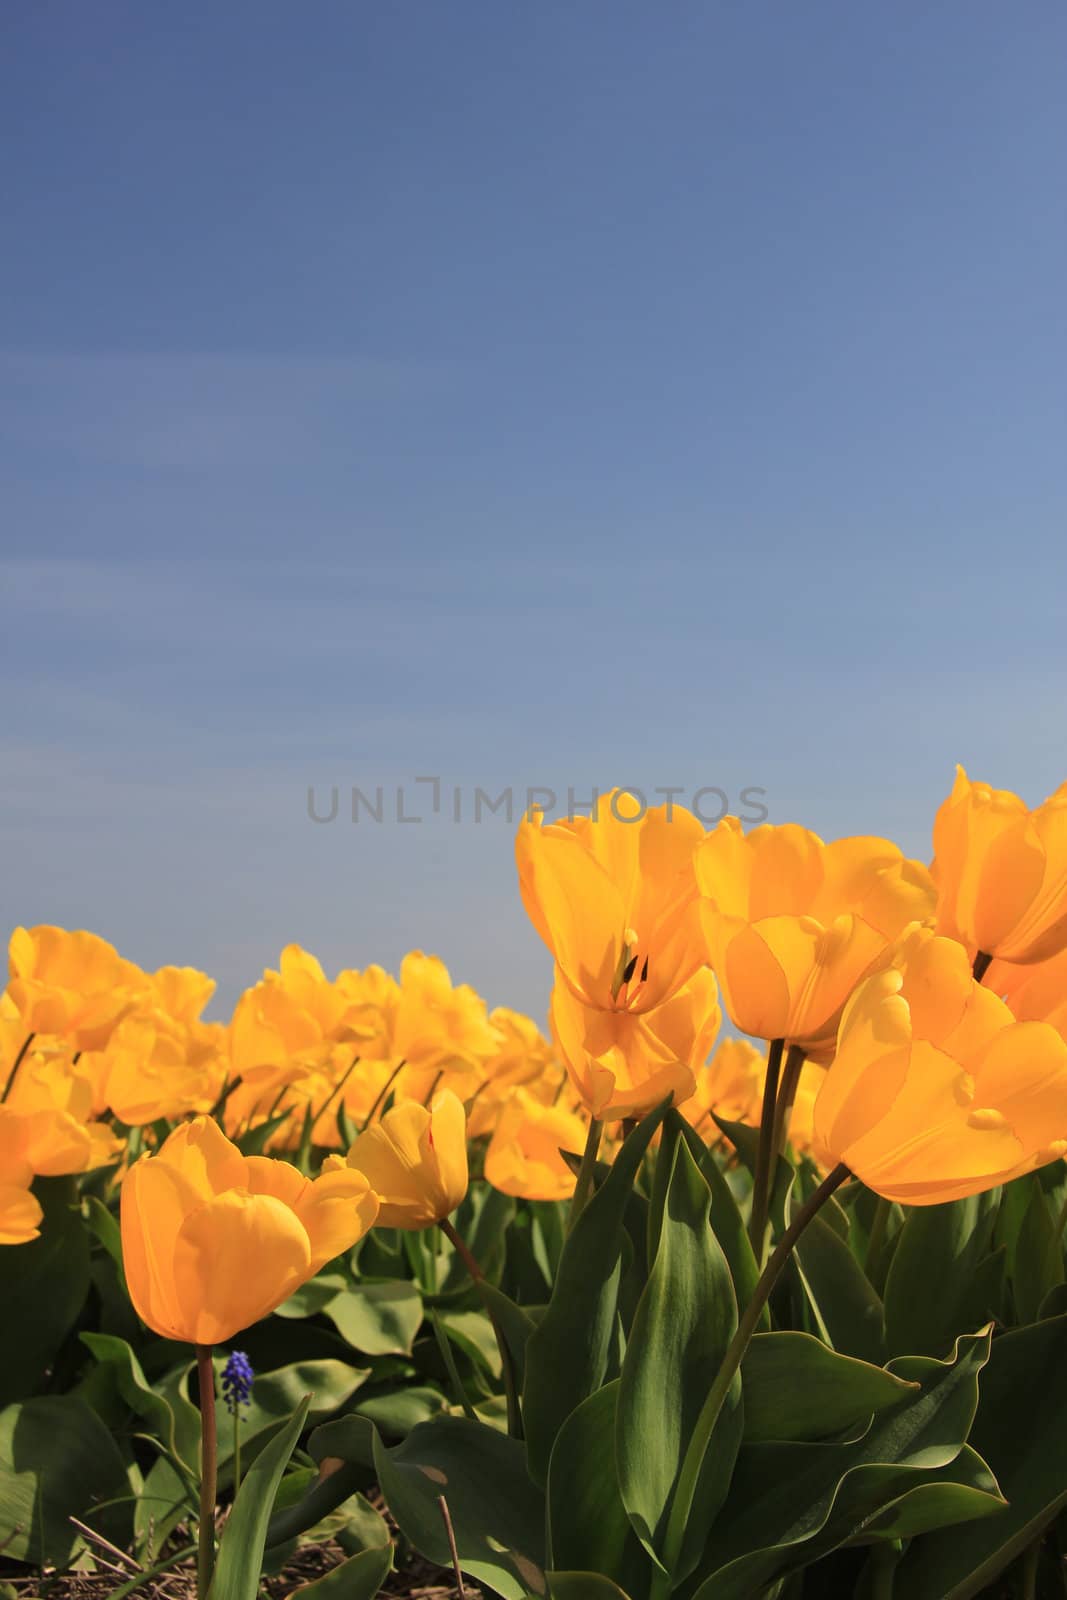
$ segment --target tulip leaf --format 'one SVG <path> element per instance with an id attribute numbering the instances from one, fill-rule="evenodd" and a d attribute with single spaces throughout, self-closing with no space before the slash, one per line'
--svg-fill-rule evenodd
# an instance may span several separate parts
<path id="1" fill-rule="evenodd" d="M 289 1499 L 284 1492 L 293 1474 L 284 1479 L 269 1522 L 264 1547 L 269 1550 L 282 1546 L 321 1523 L 356 1493 L 361 1482 L 365 1482 L 365 1474 L 352 1464 L 345 1462 L 322 1476 L 313 1476 L 296 1499 Z"/>
<path id="2" fill-rule="evenodd" d="M 134 1508 L 134 1530 L 138 1553 L 149 1561 L 156 1560 L 177 1525 L 188 1516 L 190 1503 L 196 1503 L 196 1491 L 166 1455 L 160 1455 L 146 1474 Z"/>
<path id="3" fill-rule="evenodd" d="M 247 1470 L 220 1540 L 215 1573 L 208 1594 L 208 1600 L 256 1600 L 260 1587 L 260 1577 L 269 1521 L 282 1476 L 305 1423 L 311 1396 L 306 1394 L 287 1423 L 258 1454 Z"/>
<path id="4" fill-rule="evenodd" d="M 585 1571 L 552 1571 L 547 1574 L 550 1600 L 632 1600 L 627 1594 L 608 1578 L 596 1573 Z"/>
<path id="5" fill-rule="evenodd" d="M 364 1550 L 346 1560 L 323 1577 L 298 1587 L 292 1591 L 293 1597 L 302 1596 L 307 1600 L 373 1600 L 392 1568 L 392 1546 Z"/>
<path id="6" fill-rule="evenodd" d="M 591 1394 L 566 1420 L 558 1433 L 551 1457 L 548 1484 L 548 1541 L 551 1561 L 563 1568 L 579 1564 L 622 1583 L 633 1593 L 647 1592 L 650 1562 L 634 1532 L 622 1500 L 615 1464 L 614 1440 L 619 1384 L 618 1379 Z"/>
<path id="7" fill-rule="evenodd" d="M 700 1170 L 710 1189 L 712 1198 L 710 1218 L 712 1227 L 727 1262 L 738 1305 L 749 1303 L 759 1277 L 759 1271 L 744 1222 L 735 1198 L 723 1174 L 714 1150 L 709 1148 L 700 1161 Z M 758 1326 L 770 1330 L 769 1310 L 765 1307 Z"/>
<path id="8" fill-rule="evenodd" d="M 348 1403 L 369 1376 L 369 1369 L 359 1369 L 337 1360 L 314 1360 L 294 1363 L 283 1368 L 256 1376 L 249 1404 L 241 1408 L 240 1425 L 242 1464 L 247 1463 L 275 1432 L 283 1427 L 304 1394 L 311 1396 L 308 1419 L 312 1424 L 321 1422 Z M 220 1484 L 229 1484 L 233 1444 L 232 1427 L 226 1426 L 219 1429 Z M 226 1359 L 219 1357 L 214 1362 L 217 1377 L 221 1378 Z M 224 1414 L 220 1401 L 220 1416 Z"/>
<path id="9" fill-rule="evenodd" d="M 373 1455 L 378 1482 L 392 1516 L 405 1536 L 425 1558 L 446 1568 L 452 1564 L 441 1500 L 446 1500 L 462 1571 L 507 1600 L 525 1600 L 530 1593 L 544 1593 L 544 1501 L 528 1477 L 522 1443 L 484 1425 L 456 1417 L 443 1417 L 416 1427 L 401 1445 L 388 1450 L 372 1429 Z"/>
<path id="10" fill-rule="evenodd" d="M 839 1443 L 801 1442 L 744 1444 L 739 1454 L 729 1495 L 710 1536 L 701 1566 L 702 1581 L 691 1600 L 745 1600 L 859 1534 L 870 1520 L 906 1493 L 957 1462 L 973 1419 L 978 1399 L 978 1374 L 989 1358 L 991 1330 L 961 1338 L 948 1361 L 913 1356 L 891 1364 L 894 1374 L 920 1384 L 896 1405 L 878 1412 L 862 1435 Z"/>
<path id="11" fill-rule="evenodd" d="M 989 1255 L 996 1216 L 997 1195 L 986 1193 L 947 1203 L 915 1207 L 908 1213 L 894 1252 L 885 1287 L 886 1335 L 890 1354 L 916 1353 L 941 1356 L 950 1348 L 957 1334 L 987 1321 L 987 1276 L 978 1276 L 980 1266 Z"/>
<path id="12" fill-rule="evenodd" d="M 931 1530 L 1002 1513 L 1007 1505 L 987 1464 L 973 1448 L 964 1444 L 955 1461 L 940 1469 L 924 1474 L 924 1481 L 904 1493 L 865 1525 L 854 1542 L 867 1542 L 874 1539 L 894 1540 L 913 1537 Z"/>
<path id="13" fill-rule="evenodd" d="M 120 1545 L 128 1540 L 132 1518 L 129 1504 L 116 1504 L 118 1497 L 128 1496 L 127 1467 L 110 1432 L 85 1402 L 74 1396 L 47 1395 L 7 1406 L 0 1414 L 0 1543 L 6 1556 L 37 1565 L 51 1564 L 62 1567 L 85 1541 L 69 1520 L 73 1514 Z"/>
<path id="14" fill-rule="evenodd" d="M 446 1408 L 447 1402 L 443 1393 L 437 1388 L 427 1385 L 410 1385 L 388 1392 L 376 1393 L 358 1401 L 352 1409 L 354 1413 L 373 1422 L 386 1440 L 398 1441 L 406 1436 L 419 1423 L 431 1420 Z"/>
<path id="15" fill-rule="evenodd" d="M 950 1532 L 930 1533 L 914 1542 L 902 1562 L 899 1592 L 913 1600 L 968 1600 L 984 1591 L 1067 1504 L 1067 1481 L 1063 1468 L 1063 1443 L 1067 1430 L 1067 1316 L 1059 1316 L 1000 1336 L 994 1341 L 988 1366 L 982 1377 L 979 1404 L 969 1442 L 989 1465 L 1008 1504 L 999 1516 Z"/>
<path id="16" fill-rule="evenodd" d="M 300 1319 L 312 1316 L 321 1311 L 348 1288 L 348 1281 L 344 1274 L 337 1272 L 322 1272 L 301 1285 L 293 1294 L 276 1309 L 274 1315 L 286 1319 Z"/>
<path id="17" fill-rule="evenodd" d="M 76 1203 L 76 1190 L 73 1178 L 37 1178 L 32 1189 L 44 1212 L 40 1237 L 16 1247 L 0 1247 L 0 1405 L 26 1398 L 40 1388 L 58 1350 L 77 1320 L 90 1290 L 90 1238 Z"/>
<path id="18" fill-rule="evenodd" d="M 1015 1240 L 1010 1269 L 1016 1311 L 1019 1323 L 1030 1323 L 1037 1320 L 1042 1304 L 1049 1292 L 1064 1282 L 1063 1254 L 1042 1186 L 1036 1175 L 1030 1179 L 1029 1198 Z"/>
<path id="19" fill-rule="evenodd" d="M 822 1439 L 858 1426 L 875 1413 L 898 1403 L 919 1386 L 880 1367 L 840 1354 L 806 1333 L 785 1331 L 754 1335 L 742 1364 L 745 1442 Z"/>
<path id="20" fill-rule="evenodd" d="M 365 1355 L 410 1354 L 424 1315 L 422 1298 L 416 1285 L 400 1279 L 364 1280 L 334 1297 L 323 1307 L 324 1313 L 353 1348 Z"/>
<path id="21" fill-rule="evenodd" d="M 615 1439 L 617 1469 L 622 1498 L 637 1536 L 665 1570 L 668 1525 L 696 1424 L 737 1326 L 737 1307 L 726 1261 L 709 1223 L 711 1194 L 684 1138 L 675 1144 L 654 1263 L 632 1327 L 621 1372 Z M 696 1566 L 704 1539 L 726 1495 L 743 1427 L 741 1380 L 735 1378 L 706 1447 L 691 1505 L 686 1507 L 686 1536 L 671 1570 L 672 1581 L 678 1583 Z"/>
<path id="22" fill-rule="evenodd" d="M 622 1273 L 627 1202 L 640 1164 L 665 1111 L 665 1105 L 650 1113 L 625 1140 L 608 1174 L 577 1219 L 561 1253 L 550 1305 L 527 1343 L 523 1411 L 531 1476 L 541 1485 L 546 1484 L 552 1444 L 565 1418 L 605 1381 L 615 1332 L 619 1289 Z"/>
<path id="23" fill-rule="evenodd" d="M 884 1359 L 884 1322 L 882 1302 L 846 1243 L 831 1224 L 817 1214 L 809 1223 L 793 1252 L 793 1259 L 820 1331 L 835 1351 L 877 1365 Z"/>
<path id="24" fill-rule="evenodd" d="M 191 1461 L 183 1459 L 176 1437 L 174 1412 L 169 1402 L 149 1386 L 137 1357 L 127 1342 L 113 1335 L 84 1332 L 79 1337 L 99 1363 L 109 1366 L 114 1372 L 117 1386 L 122 1398 L 133 1412 L 150 1424 L 168 1453 L 176 1458 L 178 1464 L 191 1477 L 194 1470 Z"/>

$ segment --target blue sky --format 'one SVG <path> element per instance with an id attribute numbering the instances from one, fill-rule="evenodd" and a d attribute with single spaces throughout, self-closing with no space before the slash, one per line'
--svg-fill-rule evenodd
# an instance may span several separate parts
<path id="1" fill-rule="evenodd" d="M 550 973 L 514 890 L 512 831 L 502 817 L 468 821 L 474 788 L 611 785 L 762 788 L 772 821 L 801 820 L 825 834 L 885 832 L 922 857 L 955 761 L 1036 801 L 1065 777 L 1067 403 L 1066 10 L 1055 0 L 925 5 L 545 3 L 189 3 L 170 8 L 14 6 L 5 17 L 0 122 L 7 246 L 0 264 L 0 635 L 4 657 L 0 829 L 6 920 L 93 926 L 143 963 L 194 962 L 220 978 L 220 1012 L 294 938 L 335 968 L 432 948 L 491 999 L 543 1013 Z M 420 775 L 441 777 L 444 811 L 416 825 L 345 821 L 347 788 L 404 785 L 409 813 L 429 811 Z M 336 823 L 308 820 L 308 785 L 324 800 L 343 791 Z"/>

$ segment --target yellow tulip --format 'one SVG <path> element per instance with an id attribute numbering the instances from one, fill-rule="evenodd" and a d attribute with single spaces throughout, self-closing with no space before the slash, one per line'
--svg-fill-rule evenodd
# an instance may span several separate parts
<path id="1" fill-rule="evenodd" d="M 425 1101 L 441 1077 L 463 1100 L 470 1098 L 485 1079 L 487 1063 L 501 1047 L 502 1037 L 488 1019 L 486 1003 L 469 984 L 453 985 L 448 969 L 440 959 L 414 950 L 404 957 L 400 971 L 400 991 L 393 1031 L 392 1052 L 396 1059 L 405 1063 L 397 1085 L 398 1098 Z"/>
<path id="2" fill-rule="evenodd" d="M 958 767 L 954 788 L 937 813 L 933 833 L 935 856 L 932 870 L 937 889 L 937 931 L 958 939 L 970 951 L 1018 963 L 1042 962 L 1067 946 L 1067 782 L 1033 811 L 1013 793 L 970 781 L 962 767 Z"/>
<path id="3" fill-rule="evenodd" d="M 1018 1021 L 1047 1021 L 1067 1038 L 1067 948 L 1044 961 L 1022 965 L 994 959 L 982 980 L 985 987 L 1003 998 Z"/>
<path id="4" fill-rule="evenodd" d="M 595 816 L 548 823 L 538 814 L 521 822 L 515 842 L 521 894 L 529 917 L 556 960 L 557 973 L 581 1005 L 605 1011 L 648 1012 L 673 996 L 706 962 L 692 857 L 705 832 L 699 820 L 681 806 L 649 808 L 640 818 L 636 801 L 624 791 L 613 791 L 601 798 Z"/>
<path id="5" fill-rule="evenodd" d="M 0 1245 L 16 1245 L 30 1242 L 39 1235 L 43 1214 L 40 1206 L 28 1186 L 21 1186 L 6 1179 L 0 1183 Z"/>
<path id="6" fill-rule="evenodd" d="M 176 1129 L 155 1155 L 143 1157 L 129 1170 L 122 1188 L 121 1223 L 124 1262 L 131 1299 L 142 1320 L 163 1336 L 204 1346 L 222 1342 L 269 1314 L 328 1260 L 352 1246 L 376 1221 L 378 1200 L 361 1174 L 341 1170 L 310 1181 L 289 1164 L 269 1157 L 244 1157 L 210 1118 L 198 1117 Z"/>
<path id="7" fill-rule="evenodd" d="M 550 1019 L 557 1049 L 590 1116 L 599 1121 L 644 1115 L 671 1093 L 679 1105 L 694 1095 L 694 1072 L 705 1061 L 722 1022 L 714 974 L 702 967 L 677 992 L 654 1010 L 602 1009 L 581 1003 L 558 969 L 551 1001 Z"/>
<path id="8" fill-rule="evenodd" d="M 727 817 L 707 837 L 696 856 L 696 872 L 705 900 L 702 909 L 711 962 L 720 982 L 724 1006 L 736 1026 L 744 1033 L 797 1045 L 810 1055 L 830 1048 L 845 1001 L 858 982 L 890 958 L 892 943 L 910 922 L 932 917 L 934 897 L 929 872 L 919 863 L 903 857 L 896 845 L 879 838 L 853 836 L 826 845 L 818 836 L 794 824 L 759 826 L 745 835 L 737 818 Z"/>
<path id="9" fill-rule="evenodd" d="M 324 1172 L 342 1171 L 346 1167 L 362 1174 L 380 1200 L 379 1225 L 415 1231 L 444 1220 L 460 1203 L 468 1190 L 468 1171 L 464 1107 L 455 1094 L 446 1089 L 435 1096 L 430 1110 L 412 1100 L 395 1106 L 379 1122 L 360 1134 L 349 1150 L 346 1162 L 329 1155 L 323 1165 Z"/>
<path id="10" fill-rule="evenodd" d="M 91 933 L 44 925 L 28 929 L 17 927 L 11 937 L 9 949 L 10 980 L 7 991 L 27 1032 L 60 1036 L 74 1050 L 102 1049 L 116 1023 L 148 988 L 150 981 L 140 968 L 120 957 L 112 945 Z"/>
<path id="11" fill-rule="evenodd" d="M 87 1075 L 72 1067 L 68 1058 L 32 1049 L 24 1058 L 5 1102 L 0 1107 L 0 1126 L 4 1126 L 8 1151 L 17 1144 L 30 1172 L 36 1175 L 55 1176 L 88 1171 L 116 1160 L 123 1146 L 108 1124 L 93 1120 L 92 1088 Z M 0 1072 L 6 1082 L 9 1074 L 8 1063 L 2 1062 Z M 6 1178 L 10 1169 L 0 1161 L 0 1170 Z"/>
<path id="12" fill-rule="evenodd" d="M 576 1178 L 559 1153 L 563 1149 L 580 1155 L 586 1144 L 587 1127 L 581 1118 L 564 1107 L 544 1105 L 522 1088 L 515 1089 L 502 1109 L 485 1156 L 485 1177 L 490 1184 L 503 1193 L 531 1200 L 563 1200 L 573 1193 Z"/>
<path id="13" fill-rule="evenodd" d="M 1017 1021 L 1002 1000 L 972 979 L 967 950 L 958 942 L 918 928 L 903 941 L 897 965 L 870 978 L 857 989 L 841 1020 L 836 1052 L 814 1103 L 814 1137 L 826 1160 L 844 1163 L 877 1193 L 901 1203 L 923 1205 L 965 1197 L 1013 1179 L 1067 1152 L 1067 1044 L 1048 1023 Z"/>
<path id="14" fill-rule="evenodd" d="M 473 1139 L 492 1133 L 501 1110 L 517 1086 L 523 1085 L 542 1103 L 554 1102 L 558 1094 L 564 1070 L 554 1056 L 552 1046 L 531 1018 L 504 1007 L 497 1007 L 490 1013 L 489 1020 L 503 1042 L 484 1065 L 485 1080 L 476 1090 L 468 1107 L 468 1137 Z"/>
<path id="15" fill-rule="evenodd" d="M 696 1085 L 694 1094 L 678 1106 L 679 1111 L 706 1137 L 719 1138 L 712 1112 L 727 1121 L 758 1124 L 766 1065 L 765 1054 L 745 1038 L 725 1038 L 719 1045 L 705 1067 L 698 1067 L 695 1074 Z"/>

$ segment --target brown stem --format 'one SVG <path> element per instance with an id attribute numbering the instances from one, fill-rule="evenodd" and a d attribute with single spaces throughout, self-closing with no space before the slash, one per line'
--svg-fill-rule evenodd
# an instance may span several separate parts
<path id="1" fill-rule="evenodd" d="M 0 1104 L 5 1103 L 13 1085 L 19 1069 L 35 1037 L 35 1033 L 31 1031 L 24 1040 L 15 1059 L 0 1097 Z"/>
<path id="2" fill-rule="evenodd" d="M 446 1531 L 459 1600 L 466 1600 L 466 1592 L 460 1567 L 454 1530 L 447 1502 L 445 1495 L 439 1495 L 438 1501 Z"/>
<path id="3" fill-rule="evenodd" d="M 213 1576 L 215 1560 L 215 1510 L 217 1494 L 217 1429 L 215 1383 L 211 1345 L 196 1345 L 196 1352 L 202 1437 L 201 1456 L 200 1510 L 198 1536 L 198 1600 L 206 1600 Z"/>
<path id="4" fill-rule="evenodd" d="M 772 1177 L 774 1168 L 772 1152 L 776 1103 L 784 1043 L 784 1039 L 774 1039 L 769 1044 L 755 1171 L 754 1173 L 749 1230 L 749 1237 L 758 1266 L 762 1263 Z"/>

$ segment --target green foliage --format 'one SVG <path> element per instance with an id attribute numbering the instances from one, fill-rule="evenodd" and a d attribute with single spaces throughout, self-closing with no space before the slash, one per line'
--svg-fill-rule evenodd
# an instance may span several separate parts
<path id="1" fill-rule="evenodd" d="M 509 1600 L 812 1600 L 838 1593 L 874 1600 L 1000 1600 L 1023 1558 L 1045 1539 L 1038 1593 L 1061 1594 L 1058 1522 L 1067 1512 L 1062 1456 L 1067 1429 L 1067 1303 L 1063 1227 L 1067 1169 L 1062 1161 L 969 1201 L 915 1208 L 885 1205 L 855 1180 L 840 1188 L 804 1230 L 767 1304 L 738 1332 L 760 1277 L 746 1230 L 754 1131 L 721 1123 L 736 1149 L 707 1145 L 676 1111 L 662 1107 L 629 1132 L 569 1233 L 566 1205 L 506 1198 L 476 1180 L 455 1221 L 487 1276 L 478 1290 L 444 1237 L 377 1230 L 236 1340 L 258 1369 L 250 1403 L 239 1412 L 242 1484 L 225 1522 L 211 1600 L 256 1600 L 261 1572 L 278 1573 L 299 1541 L 337 1539 L 346 1557 L 334 1571 L 294 1591 L 317 1600 L 370 1600 L 413 1553 L 450 1569 L 446 1509 L 469 1584 Z M 115 1205 L 63 1178 L 37 1184 L 46 1215 L 40 1242 L 0 1251 L 0 1355 L 0 1542 L 5 1560 L 63 1567 L 90 1559 L 73 1515 L 152 1566 L 175 1548 L 173 1536 L 196 1512 L 201 1424 L 191 1390 L 192 1350 L 144 1331 L 125 1302 Z M 781 1237 L 821 1180 L 810 1165 L 779 1160 L 770 1204 L 772 1240 Z M 219 1489 L 224 1506 L 234 1497 L 234 1423 L 219 1401 Z M 697 1425 L 729 1351 L 740 1362 L 707 1440 Z"/>

